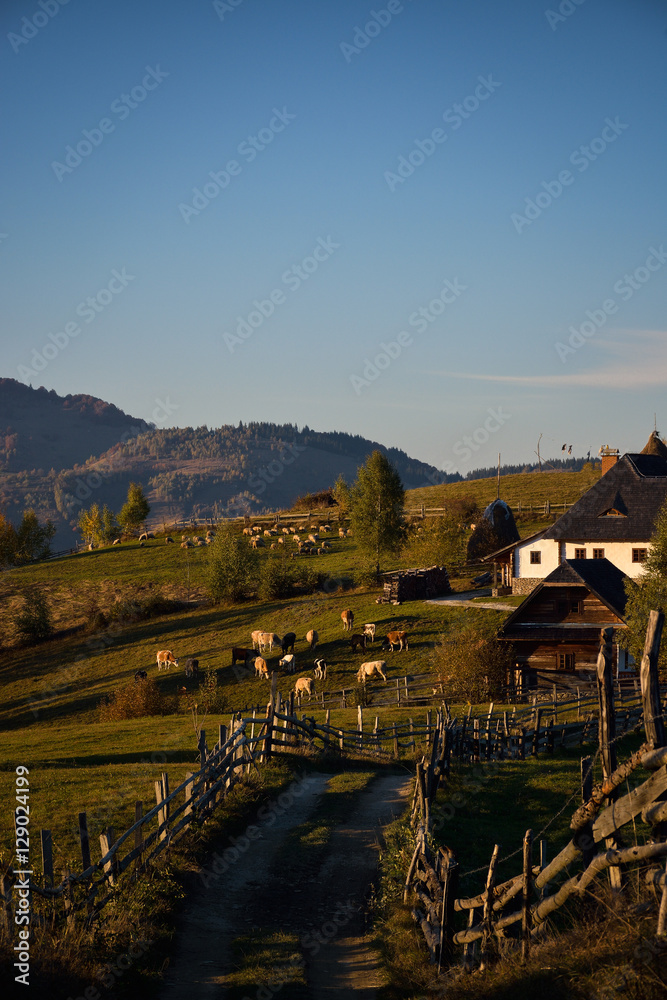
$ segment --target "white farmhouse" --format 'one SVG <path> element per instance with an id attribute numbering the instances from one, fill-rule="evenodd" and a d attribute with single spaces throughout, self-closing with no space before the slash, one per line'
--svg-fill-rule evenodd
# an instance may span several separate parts
<path id="1" fill-rule="evenodd" d="M 590 559 L 607 559 L 627 576 L 637 577 L 647 556 L 657 514 L 667 499 L 667 447 L 654 432 L 642 453 L 628 453 L 619 458 L 617 450 L 602 448 L 602 477 L 564 515 L 542 531 L 511 544 L 487 556 L 485 560 L 501 568 L 503 583 L 516 594 L 528 594 L 565 560 Z"/>

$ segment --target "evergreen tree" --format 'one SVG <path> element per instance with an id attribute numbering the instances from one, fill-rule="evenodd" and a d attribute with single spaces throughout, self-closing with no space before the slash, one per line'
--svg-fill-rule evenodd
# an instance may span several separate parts
<path id="1" fill-rule="evenodd" d="M 403 514 L 405 493 L 400 476 L 388 460 L 380 451 L 375 450 L 359 470 L 357 478 L 350 491 L 350 515 L 357 546 L 362 552 L 375 560 L 375 570 L 378 580 L 380 575 L 380 560 L 382 555 L 397 552 L 406 536 Z"/>
<path id="2" fill-rule="evenodd" d="M 118 535 L 119 529 L 114 512 L 105 504 L 101 516 L 101 541 L 105 544 L 111 543 Z"/>
<path id="3" fill-rule="evenodd" d="M 25 563 L 45 558 L 50 555 L 51 551 L 50 543 L 56 532 L 55 527 L 49 519 L 44 525 L 40 525 L 35 510 L 29 509 L 24 512 L 21 523 L 16 532 L 17 545 L 16 562 Z"/>
<path id="4" fill-rule="evenodd" d="M 150 511 L 150 507 L 146 499 L 140 484 L 131 481 L 128 490 L 126 502 L 122 508 L 118 516 L 118 521 L 124 531 L 131 532 L 137 530 L 142 526 Z"/>

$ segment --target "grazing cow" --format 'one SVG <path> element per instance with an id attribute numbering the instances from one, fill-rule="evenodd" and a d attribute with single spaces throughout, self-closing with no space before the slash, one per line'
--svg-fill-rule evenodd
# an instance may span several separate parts
<path id="1" fill-rule="evenodd" d="M 198 659 L 190 657 L 186 659 L 185 668 L 185 674 L 186 678 L 191 678 L 198 679 L 199 664 Z"/>
<path id="2" fill-rule="evenodd" d="M 296 662 L 295 657 L 293 653 L 289 653 L 279 660 L 279 668 L 285 668 L 288 673 L 295 673 L 296 669 Z"/>
<path id="3" fill-rule="evenodd" d="M 366 680 L 370 679 L 374 676 L 382 677 L 386 684 L 387 678 L 384 672 L 386 668 L 386 662 L 381 660 L 362 663 L 357 673 L 357 679 L 358 683 L 366 684 Z"/>
<path id="4" fill-rule="evenodd" d="M 146 670 L 137 670 L 134 675 L 135 684 L 142 680 L 147 680 L 148 675 Z"/>
<path id="5" fill-rule="evenodd" d="M 352 631 L 354 618 L 354 615 L 352 610 L 348 608 L 341 612 L 341 618 L 343 622 L 343 626 L 344 630 Z"/>
<path id="6" fill-rule="evenodd" d="M 357 647 L 361 647 L 362 651 L 365 651 L 366 647 L 366 635 L 357 633 L 357 634 L 352 635 L 350 643 L 353 653 L 357 651 Z"/>
<path id="7" fill-rule="evenodd" d="M 174 544 L 174 540 L 170 536 L 166 536 L 165 539 L 165 544 Z"/>
<path id="8" fill-rule="evenodd" d="M 259 648 L 262 652 L 266 647 L 271 650 L 276 646 L 282 646 L 282 641 L 280 637 L 274 633 L 262 632 L 259 637 Z"/>
<path id="9" fill-rule="evenodd" d="M 255 658 L 255 649 L 248 649 L 244 647 L 233 647 L 231 652 L 232 654 L 232 659 L 231 666 L 233 667 L 237 660 L 242 660 L 245 662 Z"/>
<path id="10" fill-rule="evenodd" d="M 404 631 L 390 631 L 386 637 L 386 642 L 390 650 L 394 651 L 394 646 L 398 646 L 399 651 L 404 649 L 408 650 L 408 644 L 407 633 Z"/>
<path id="11" fill-rule="evenodd" d="M 288 632 L 282 639 L 281 647 L 283 655 L 287 653 L 288 651 L 294 653 L 294 646 L 297 637 L 295 632 Z"/>
<path id="12" fill-rule="evenodd" d="M 301 695 L 307 693 L 309 702 L 314 692 L 314 683 L 312 678 L 308 677 L 301 677 L 296 680 L 294 691 L 295 697 L 301 697 Z"/>
<path id="13" fill-rule="evenodd" d="M 307 632 L 306 636 L 306 640 L 309 644 L 311 649 L 314 649 L 318 642 L 319 636 L 316 630 L 312 629 Z"/>
<path id="14" fill-rule="evenodd" d="M 255 671 L 255 675 L 261 678 L 270 679 L 269 674 L 268 667 L 265 659 L 261 657 L 256 657 L 254 663 Z"/>
<path id="15" fill-rule="evenodd" d="M 369 639 L 371 643 L 375 640 L 376 625 L 373 623 L 365 623 L 364 626 L 364 635 Z"/>
<path id="16" fill-rule="evenodd" d="M 173 663 L 178 668 L 178 659 L 175 658 L 170 650 L 162 650 L 157 652 L 157 659 L 158 671 L 164 669 L 168 670 Z"/>
<path id="17" fill-rule="evenodd" d="M 253 649 L 259 649 L 260 643 L 260 638 L 263 633 L 263 630 L 256 630 L 251 633 L 251 637 L 253 646 Z"/>
<path id="18" fill-rule="evenodd" d="M 327 673 L 327 666 L 326 662 L 322 659 L 316 659 L 314 662 L 314 669 L 313 673 L 315 678 L 321 680 L 325 680 Z"/>

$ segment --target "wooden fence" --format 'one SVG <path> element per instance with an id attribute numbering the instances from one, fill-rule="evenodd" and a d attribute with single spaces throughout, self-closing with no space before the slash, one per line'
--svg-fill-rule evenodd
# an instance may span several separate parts
<path id="1" fill-rule="evenodd" d="M 450 750 L 447 726 L 438 727 L 430 756 L 418 766 L 411 822 L 416 831 L 414 852 L 405 882 L 404 901 L 412 900 L 412 916 L 423 932 L 432 961 L 441 966 L 453 964 L 455 947 L 463 947 L 463 967 L 487 967 L 497 939 L 511 937 L 514 930 L 520 939 L 522 959 L 527 959 L 531 944 L 544 929 L 546 919 L 574 895 L 583 896 L 597 876 L 607 870 L 613 888 L 623 891 L 623 865 L 649 865 L 644 878 L 661 895 L 656 934 L 667 934 L 667 880 L 654 863 L 667 857 L 667 749 L 665 735 L 665 712 L 660 705 L 657 664 L 663 616 L 652 611 L 641 669 L 642 718 L 647 742 L 620 767 L 616 759 L 616 744 L 625 731 L 618 731 L 611 679 L 611 629 L 603 629 L 598 660 L 598 733 L 603 781 L 593 788 L 591 757 L 582 760 L 582 803 L 571 819 L 572 839 L 549 864 L 546 859 L 546 843 L 541 841 L 539 864 L 533 862 L 533 831 L 526 830 L 521 851 L 523 861 L 521 873 L 499 884 L 495 880 L 501 845 L 494 845 L 483 891 L 472 898 L 457 898 L 458 863 L 454 852 L 431 843 L 431 811 L 440 782 L 448 773 Z M 639 815 L 652 827 L 651 843 L 622 847 L 617 833 Z M 617 790 L 639 766 L 653 773 L 640 786 L 617 799 Z M 567 869 L 567 878 L 555 887 L 550 884 Z M 468 926 L 457 928 L 460 913 Z M 581 871 L 572 875 L 573 865 L 580 865 Z"/>

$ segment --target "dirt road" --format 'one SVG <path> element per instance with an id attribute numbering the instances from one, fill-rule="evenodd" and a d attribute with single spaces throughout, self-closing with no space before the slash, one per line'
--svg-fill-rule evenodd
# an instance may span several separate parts
<path id="1" fill-rule="evenodd" d="M 327 851 L 318 872 L 276 872 L 274 862 L 289 833 L 315 815 L 330 776 L 312 773 L 294 784 L 278 800 L 265 824 L 258 824 L 259 834 L 236 858 L 225 852 L 217 867 L 229 866 L 218 877 L 215 873 L 215 857 L 185 913 L 174 942 L 173 955 L 159 1000 L 224 999 L 231 965 L 231 942 L 253 928 L 284 928 L 297 933 L 302 945 L 306 977 L 313 1000 L 357 997 L 372 1000 L 381 981 L 379 959 L 365 930 L 365 905 L 377 867 L 379 841 L 382 827 L 402 812 L 412 783 L 408 776 L 391 774 L 378 777 L 366 791 L 360 793 L 349 819 L 333 830 Z M 247 989 L 248 997 L 258 990 Z"/>

